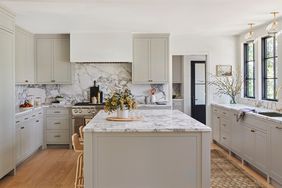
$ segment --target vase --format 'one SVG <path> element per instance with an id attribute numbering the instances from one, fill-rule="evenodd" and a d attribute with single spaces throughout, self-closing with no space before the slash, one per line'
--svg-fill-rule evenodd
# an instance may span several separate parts
<path id="1" fill-rule="evenodd" d="M 120 118 L 128 118 L 128 110 L 124 110 L 118 109 L 117 112 L 117 117 Z"/>
<path id="2" fill-rule="evenodd" d="M 230 102 L 230 104 L 236 104 L 236 97 L 234 96 L 232 96 Z"/>

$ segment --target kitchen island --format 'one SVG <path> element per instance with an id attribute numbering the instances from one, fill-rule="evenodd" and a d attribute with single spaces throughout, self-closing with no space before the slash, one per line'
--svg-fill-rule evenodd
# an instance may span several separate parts
<path id="1" fill-rule="evenodd" d="M 89 123 L 84 129 L 84 167 L 85 187 L 88 188 L 210 188 L 210 145 L 211 129 L 187 115 L 177 110 L 136 110 L 130 115 L 143 116 L 143 120 L 128 122 L 119 122 L 107 121 L 108 114 L 101 110 Z"/>

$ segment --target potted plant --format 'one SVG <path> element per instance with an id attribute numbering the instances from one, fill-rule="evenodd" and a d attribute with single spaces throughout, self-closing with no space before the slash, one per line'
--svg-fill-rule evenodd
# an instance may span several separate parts
<path id="1" fill-rule="evenodd" d="M 136 109 L 136 102 L 130 90 L 126 88 L 127 89 L 121 90 L 116 90 L 105 99 L 105 106 L 104 108 L 105 112 L 111 113 L 115 111 L 117 111 L 117 117 L 120 118 L 128 118 L 128 111 L 134 109 Z"/>
<path id="2" fill-rule="evenodd" d="M 241 92 L 243 81 L 242 83 L 242 78 L 239 70 L 236 75 L 236 73 L 231 74 L 233 75 L 231 76 L 224 76 L 220 77 L 211 74 L 211 80 L 208 84 L 211 86 L 215 86 L 217 90 L 216 94 L 220 95 L 219 96 L 223 95 L 227 95 L 231 98 L 230 103 L 232 104 L 236 104 L 236 98 Z"/>

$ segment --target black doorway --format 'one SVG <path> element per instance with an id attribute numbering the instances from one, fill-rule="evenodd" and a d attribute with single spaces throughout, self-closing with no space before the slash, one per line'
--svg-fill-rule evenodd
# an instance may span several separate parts
<path id="1" fill-rule="evenodd" d="M 206 124 L 206 62 L 204 61 L 191 61 L 191 116 L 195 119 L 205 124 Z"/>

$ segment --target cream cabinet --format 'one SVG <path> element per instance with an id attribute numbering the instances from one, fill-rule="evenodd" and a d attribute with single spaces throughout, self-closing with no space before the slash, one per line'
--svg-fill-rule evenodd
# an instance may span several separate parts
<path id="1" fill-rule="evenodd" d="M 72 84 L 72 72 L 70 60 L 70 46 L 69 35 L 35 35 L 35 46 L 36 52 L 35 56 L 36 62 L 36 79 L 37 83 L 42 84 Z"/>
<path id="2" fill-rule="evenodd" d="M 281 163 L 282 156 L 282 152 L 281 148 L 282 142 L 282 125 L 280 124 L 275 124 L 271 126 L 270 131 L 270 150 L 271 148 L 270 156 L 268 155 L 270 158 L 271 163 L 270 168 L 271 169 L 270 172 L 271 177 L 281 184 L 282 184 L 282 161 Z"/>
<path id="3" fill-rule="evenodd" d="M 17 164 L 18 164 L 29 157 L 30 156 L 43 145 L 43 109 L 36 109 L 24 115 L 18 116 L 16 118 L 16 160 Z"/>
<path id="4" fill-rule="evenodd" d="M 15 60 L 16 64 L 15 67 L 16 73 L 15 75 L 17 84 L 33 84 L 35 81 L 35 71 L 34 66 L 35 68 L 34 61 L 34 39 L 33 34 L 19 27 L 16 27 L 15 42 Z"/>
<path id="5" fill-rule="evenodd" d="M 15 78 L 14 80 L 15 72 L 14 68 L 15 66 L 14 56 L 15 56 L 14 50 L 15 38 L 14 34 L 15 24 L 14 15 L 7 10 L 0 7 L 0 84 L 1 88 L 0 97 L 0 125 L 1 129 L 0 134 L 0 179 L 14 169 L 15 169 L 14 151 L 15 147 L 15 128 L 14 130 L 15 124 Z"/>
<path id="6" fill-rule="evenodd" d="M 182 56 L 173 56 L 172 59 L 172 79 L 173 83 L 183 83 L 183 60 Z"/>
<path id="7" fill-rule="evenodd" d="M 70 148 L 71 146 L 71 138 L 70 140 L 72 130 L 71 127 L 70 110 L 67 108 L 48 108 L 46 109 L 45 128 L 45 145 L 54 144 L 58 145 L 64 144 L 68 144 Z"/>
<path id="8" fill-rule="evenodd" d="M 133 65 L 132 80 L 134 84 L 162 83 L 168 83 L 169 71 L 168 67 L 169 63 L 169 34 L 133 34 Z"/>

